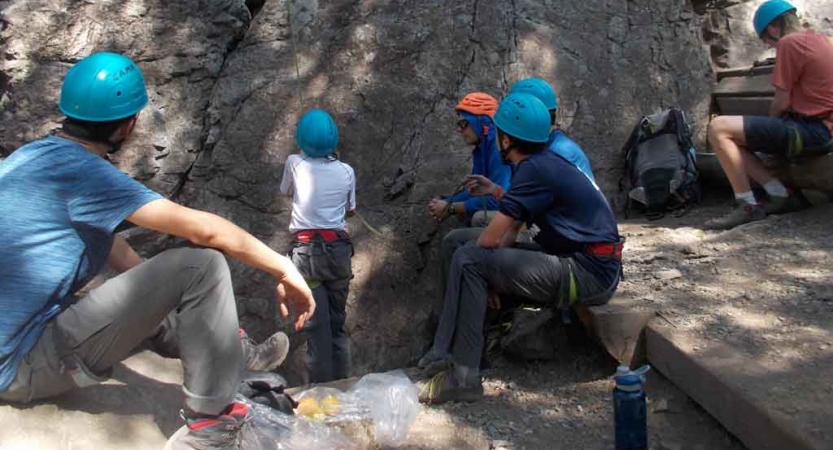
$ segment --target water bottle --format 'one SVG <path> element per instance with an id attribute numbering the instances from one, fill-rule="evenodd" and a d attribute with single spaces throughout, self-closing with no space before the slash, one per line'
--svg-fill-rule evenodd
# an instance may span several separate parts
<path id="1" fill-rule="evenodd" d="M 648 450 L 647 413 L 646 396 L 642 386 L 645 381 L 645 375 L 651 367 L 647 365 L 633 371 L 627 366 L 619 366 L 614 377 L 616 385 L 613 391 L 615 424 L 615 450 Z"/>

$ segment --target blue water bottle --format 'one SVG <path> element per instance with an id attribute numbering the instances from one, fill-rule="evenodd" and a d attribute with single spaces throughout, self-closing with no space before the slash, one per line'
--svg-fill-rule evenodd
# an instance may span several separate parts
<path id="1" fill-rule="evenodd" d="M 613 392 L 615 423 L 615 450 L 648 450 L 647 413 L 646 396 L 642 386 L 645 381 L 645 374 L 650 370 L 650 366 L 646 365 L 633 372 L 628 366 L 619 366 L 614 377 L 616 385 Z"/>

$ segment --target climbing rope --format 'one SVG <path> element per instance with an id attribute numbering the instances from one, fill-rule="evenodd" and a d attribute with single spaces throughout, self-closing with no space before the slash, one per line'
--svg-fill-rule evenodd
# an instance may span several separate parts
<path id="1" fill-rule="evenodd" d="M 303 111 L 305 107 L 299 61 L 297 37 L 297 30 L 292 19 L 293 0 L 287 0 L 287 21 L 289 25 L 292 47 L 296 76 L 296 89 L 299 100 L 299 110 Z M 374 227 L 370 225 L 364 217 L 355 209 L 355 214 L 363 225 L 372 233 L 378 236 L 382 236 L 382 233 Z"/>

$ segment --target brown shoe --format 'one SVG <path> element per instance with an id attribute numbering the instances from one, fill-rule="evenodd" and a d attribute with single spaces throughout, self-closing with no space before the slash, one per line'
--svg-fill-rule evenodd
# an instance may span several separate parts
<path id="1" fill-rule="evenodd" d="M 761 220 L 765 218 L 767 214 L 763 206 L 757 204 L 753 205 L 749 204 L 737 204 L 732 211 L 724 216 L 710 220 L 704 225 L 704 229 L 713 230 L 727 230 L 743 224 Z"/>

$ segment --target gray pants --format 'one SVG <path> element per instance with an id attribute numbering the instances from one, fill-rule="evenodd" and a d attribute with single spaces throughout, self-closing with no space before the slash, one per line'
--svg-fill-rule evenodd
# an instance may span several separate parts
<path id="1" fill-rule="evenodd" d="M 296 243 L 291 255 L 292 261 L 311 286 L 316 305 L 315 313 L 305 326 L 308 348 L 306 364 L 311 383 L 321 383 L 350 377 L 351 368 L 351 358 L 349 337 L 346 330 L 346 306 L 349 290 L 349 284 L 352 277 L 351 260 L 353 250 L 352 243 L 348 240 L 338 240 L 332 242 L 314 241 L 308 244 Z"/>
<path id="2" fill-rule="evenodd" d="M 48 326 L 36 345 L 21 362 L 15 379 L 6 391 L 0 394 L 3 400 L 25 402 L 55 395 L 79 386 L 79 378 L 66 368 L 74 364 L 90 379 L 101 379 L 109 376 L 112 366 L 125 358 L 145 340 L 150 339 L 164 354 L 181 358 L 184 371 L 184 391 L 186 408 L 204 414 L 218 414 L 231 402 L 239 386 L 241 370 L 244 364 L 243 349 L 238 333 L 238 319 L 229 268 L 223 255 L 215 250 L 189 249 L 169 250 L 108 281 L 65 309 Z"/>
<path id="3" fill-rule="evenodd" d="M 540 303 L 556 305 L 569 281 L 570 270 L 576 280 L 578 299 L 594 298 L 597 303 L 605 303 L 610 298 L 599 298 L 599 294 L 609 290 L 611 296 L 613 291 L 610 286 L 601 286 L 595 277 L 569 258 L 546 254 L 526 243 L 527 249 L 515 248 L 484 249 L 471 242 L 454 252 L 446 286 L 443 309 L 432 350 L 435 354 L 446 354 L 450 351 L 455 363 L 475 370 L 479 368 L 484 339 L 484 327 L 489 289 L 504 295 L 524 297 Z"/>

